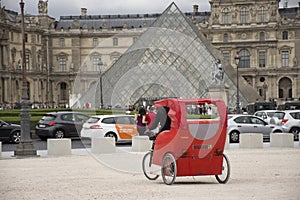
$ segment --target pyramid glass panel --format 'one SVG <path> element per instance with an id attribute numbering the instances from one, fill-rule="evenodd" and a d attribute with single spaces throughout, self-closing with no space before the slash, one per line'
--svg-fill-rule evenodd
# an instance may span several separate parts
<path id="1" fill-rule="evenodd" d="M 222 59 L 217 51 L 207 42 L 203 36 L 190 20 L 182 13 L 173 2 L 156 20 L 114 64 L 111 68 L 104 73 L 102 77 L 103 86 L 103 99 L 105 105 L 117 105 L 124 106 L 136 104 L 142 98 L 165 98 L 169 97 L 188 98 L 210 98 L 207 89 L 216 83 L 212 78 L 212 64 L 218 59 Z M 229 98 L 228 106 L 235 107 L 236 97 L 236 88 L 233 75 L 234 69 L 231 65 L 224 67 L 225 73 L 221 85 L 229 88 Z M 100 92 L 88 92 L 82 96 L 82 102 L 91 102 L 96 108 L 99 104 Z M 245 103 L 248 101 L 242 93 L 240 93 L 240 101 Z M 99 84 L 96 90 L 99 91 Z"/>

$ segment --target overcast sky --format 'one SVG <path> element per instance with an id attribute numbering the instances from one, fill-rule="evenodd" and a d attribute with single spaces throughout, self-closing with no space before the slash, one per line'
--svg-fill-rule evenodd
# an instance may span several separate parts
<path id="1" fill-rule="evenodd" d="M 132 14 L 161 13 L 174 1 L 181 11 L 186 12 L 193 12 L 193 5 L 195 4 L 199 5 L 199 11 L 210 11 L 210 7 L 209 0 L 48 0 L 48 12 L 51 17 L 54 17 L 58 20 L 60 16 L 79 15 L 81 14 L 81 8 L 87 8 L 87 15 L 96 15 L 119 14 Z M 35 15 L 38 14 L 38 0 L 23 0 L 25 3 L 25 13 L 31 14 Z M 20 8 L 19 4 L 21 0 L 0 0 L 2 8 L 4 5 L 6 8 L 20 13 Z M 298 6 L 298 0 L 289 0 L 289 7 L 294 7 Z M 285 0 L 281 0 L 280 7 L 282 7 L 282 5 Z"/>

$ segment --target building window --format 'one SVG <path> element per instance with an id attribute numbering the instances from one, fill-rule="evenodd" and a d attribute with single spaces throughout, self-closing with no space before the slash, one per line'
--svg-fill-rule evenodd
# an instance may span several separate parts
<path id="1" fill-rule="evenodd" d="M 228 34 L 226 32 L 223 36 L 223 42 L 228 42 Z"/>
<path id="2" fill-rule="evenodd" d="M 289 65 L 289 51 L 282 51 L 281 53 L 282 67 L 288 67 Z"/>
<path id="3" fill-rule="evenodd" d="M 100 71 L 100 67 L 102 67 L 100 65 L 101 61 L 100 57 L 98 57 L 94 56 L 93 59 L 93 71 Z"/>
<path id="4" fill-rule="evenodd" d="M 98 46 L 98 38 L 93 38 L 93 45 L 94 47 Z"/>
<path id="5" fill-rule="evenodd" d="M 226 8 L 222 10 L 222 24 L 230 24 L 230 12 L 228 8 Z"/>
<path id="6" fill-rule="evenodd" d="M 241 50 L 239 54 L 240 56 L 240 60 L 239 67 L 242 68 L 250 68 L 250 54 L 248 50 L 244 49 L 245 50 Z"/>
<path id="7" fill-rule="evenodd" d="M 61 100 L 67 100 L 67 84 L 63 82 L 63 83 L 60 84 L 60 94 Z"/>
<path id="8" fill-rule="evenodd" d="M 119 44 L 118 38 L 113 38 L 113 44 L 114 46 L 118 46 L 118 42 Z"/>
<path id="9" fill-rule="evenodd" d="M 265 41 L 265 33 L 264 32 L 260 32 L 259 35 L 259 40 L 261 41 Z"/>
<path id="10" fill-rule="evenodd" d="M 28 41 L 28 34 L 24 34 L 26 44 Z"/>
<path id="11" fill-rule="evenodd" d="M 258 21 L 259 23 L 263 23 L 267 22 L 267 8 L 263 7 L 260 7 L 258 10 Z"/>
<path id="12" fill-rule="evenodd" d="M 15 33 L 11 32 L 11 41 L 14 41 L 14 34 Z"/>
<path id="13" fill-rule="evenodd" d="M 224 61 L 229 63 L 230 59 L 230 53 L 226 53 L 228 52 L 224 53 L 223 54 Z"/>
<path id="14" fill-rule="evenodd" d="M 266 65 L 266 52 L 262 51 L 263 52 L 259 52 L 259 67 L 265 67 Z"/>
<path id="15" fill-rule="evenodd" d="M 59 58 L 60 68 L 61 73 L 62 72 L 66 72 L 66 58 L 65 57 L 61 57 Z"/>
<path id="16" fill-rule="evenodd" d="M 135 43 L 137 41 L 138 37 L 133 37 L 133 43 Z"/>
<path id="17" fill-rule="evenodd" d="M 64 47 L 65 45 L 65 39 L 64 38 L 60 38 L 60 47 Z"/>
<path id="18" fill-rule="evenodd" d="M 240 23 L 244 23 L 242 24 L 248 23 L 248 19 L 249 13 L 248 9 L 244 7 L 244 8 L 241 9 L 240 14 Z"/>
<path id="19" fill-rule="evenodd" d="M 31 70 L 30 69 L 30 57 L 27 53 L 25 56 L 25 66 L 27 71 Z"/>
<path id="20" fill-rule="evenodd" d="M 288 40 L 288 31 L 283 31 L 282 36 L 283 41 L 284 40 Z"/>

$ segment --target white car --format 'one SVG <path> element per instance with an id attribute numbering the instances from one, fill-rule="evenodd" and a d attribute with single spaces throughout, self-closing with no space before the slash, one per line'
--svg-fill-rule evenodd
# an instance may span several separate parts
<path id="1" fill-rule="evenodd" d="M 277 111 L 274 115 L 270 122 L 272 124 L 280 125 L 283 128 L 284 132 L 291 133 L 295 134 L 294 135 L 294 139 L 295 141 L 299 140 L 300 124 L 300 110 L 285 110 L 281 111 Z"/>
<path id="2" fill-rule="evenodd" d="M 136 129 L 136 124 L 134 120 L 134 116 L 130 115 L 95 115 L 88 119 L 83 125 L 83 127 L 81 131 L 81 136 L 82 138 L 105 137 L 114 137 L 116 142 L 123 142 L 127 141 L 127 142 L 132 140 L 132 136 L 137 136 L 138 134 L 137 130 Z"/>
<path id="3" fill-rule="evenodd" d="M 270 124 L 270 121 L 271 119 L 274 115 L 277 110 L 259 110 L 261 111 L 257 111 L 252 115 L 259 117 L 265 121 L 269 124 Z"/>

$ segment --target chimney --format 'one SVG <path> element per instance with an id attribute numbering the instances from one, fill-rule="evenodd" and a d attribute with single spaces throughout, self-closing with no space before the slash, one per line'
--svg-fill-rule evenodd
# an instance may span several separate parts
<path id="1" fill-rule="evenodd" d="M 196 5 L 193 5 L 194 13 L 197 13 L 198 11 L 198 7 L 200 6 Z"/>
<path id="2" fill-rule="evenodd" d="M 284 6 L 282 7 L 287 8 L 288 8 L 288 0 L 285 0 L 284 2 Z"/>
<path id="3" fill-rule="evenodd" d="M 87 8 L 81 8 L 81 16 L 86 16 L 87 14 Z"/>

